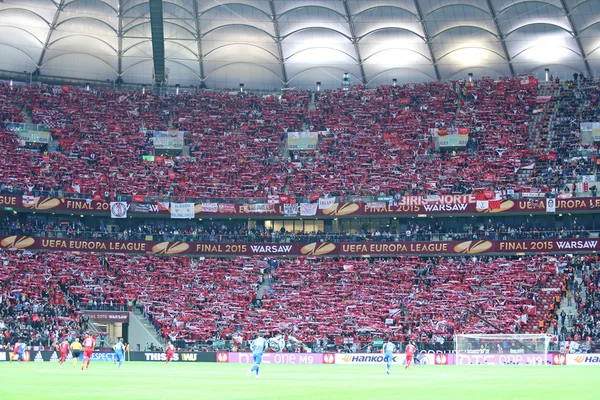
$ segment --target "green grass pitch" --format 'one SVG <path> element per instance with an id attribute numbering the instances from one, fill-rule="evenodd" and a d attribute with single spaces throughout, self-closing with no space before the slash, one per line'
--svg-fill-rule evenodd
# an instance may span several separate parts
<path id="1" fill-rule="evenodd" d="M 600 399 L 600 367 L 533 366 L 415 366 L 408 370 L 398 366 L 392 367 L 392 375 L 386 376 L 384 366 L 338 365 L 262 365 L 260 381 L 246 376 L 247 365 L 239 364 L 198 363 L 194 364 L 173 363 L 167 366 L 161 363 L 127 363 L 120 369 L 109 363 L 92 363 L 88 371 L 82 371 L 71 364 L 43 363 L 0 363 L 0 400 L 71 400 L 118 399 L 122 400 L 177 399 L 187 400 L 238 399 L 246 400 L 305 399 L 337 400 L 342 399 L 445 399 L 454 400 L 479 399 L 483 400 Z"/>

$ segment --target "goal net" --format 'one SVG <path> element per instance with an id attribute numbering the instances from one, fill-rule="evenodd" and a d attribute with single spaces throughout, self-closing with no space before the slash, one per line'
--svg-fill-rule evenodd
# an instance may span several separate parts
<path id="1" fill-rule="evenodd" d="M 550 340 L 550 336 L 543 334 L 457 334 L 455 337 L 455 342 L 456 364 L 507 364 L 511 365 L 520 364 L 533 364 L 544 365 L 548 363 L 548 351 Z"/>

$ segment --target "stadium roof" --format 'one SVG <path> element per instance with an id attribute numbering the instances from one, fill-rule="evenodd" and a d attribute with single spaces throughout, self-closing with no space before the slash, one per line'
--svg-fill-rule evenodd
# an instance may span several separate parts
<path id="1" fill-rule="evenodd" d="M 509 76 L 530 73 L 542 75 L 545 67 L 562 78 L 569 77 L 575 72 L 596 76 L 600 66 L 600 0 L 552 0 L 536 1 L 502 0 L 223 0 L 0 0 L 0 69 L 4 73 L 36 73 L 41 77 L 74 78 L 86 81 L 121 81 L 125 84 L 151 84 L 165 76 L 169 85 L 193 86 L 202 85 L 211 88 L 235 88 L 243 82 L 246 88 L 274 89 L 283 87 L 314 88 L 318 80 L 324 88 L 339 87 L 343 72 L 350 72 L 352 83 L 383 84 L 397 78 L 399 83 L 464 78 L 469 72 L 476 76 Z"/>

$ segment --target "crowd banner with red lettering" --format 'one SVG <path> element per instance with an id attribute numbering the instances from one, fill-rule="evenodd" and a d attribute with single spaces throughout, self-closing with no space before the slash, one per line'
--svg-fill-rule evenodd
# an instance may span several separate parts
<path id="1" fill-rule="evenodd" d="M 490 190 L 486 208 L 483 203 L 477 204 L 478 200 L 476 195 L 444 195 L 423 197 L 419 196 L 406 196 L 396 199 L 362 203 L 354 202 L 338 202 L 320 210 L 318 203 L 309 203 L 299 204 L 302 216 L 336 217 L 353 216 L 412 216 L 420 214 L 435 215 L 444 215 L 490 213 L 530 214 L 535 213 L 545 214 L 547 209 L 545 193 L 540 191 L 521 193 L 524 199 L 506 200 L 497 200 L 497 194 Z M 0 208 L 7 207 L 42 212 L 50 212 L 61 211 L 82 214 L 111 215 L 110 203 L 106 201 L 11 195 L 0 195 Z M 284 208 L 291 203 L 267 204 L 190 203 L 191 206 L 186 205 L 187 216 L 194 217 L 236 217 L 248 217 L 297 216 L 292 207 Z M 562 192 L 555 201 L 555 209 L 557 213 L 579 211 L 597 211 L 600 207 L 600 198 L 570 197 Z M 169 216 L 174 207 L 181 207 L 175 203 L 164 202 L 150 203 L 136 203 L 127 203 L 127 216 L 150 214 Z M 501 204 L 494 203 L 490 206 L 489 201 L 499 201 Z"/>
<path id="2" fill-rule="evenodd" d="M 319 198 L 318 207 L 318 209 L 323 210 L 321 209 L 326 209 L 334 205 L 335 203 L 335 197 L 328 197 L 324 198 Z"/>
<path id="3" fill-rule="evenodd" d="M 151 253 L 161 255 L 222 256 L 283 255 L 298 256 L 383 255 L 387 256 L 418 255 L 495 254 L 558 253 L 589 253 L 593 251 L 600 251 L 600 239 L 551 239 L 529 240 L 496 240 L 439 241 L 419 242 L 342 242 L 338 243 L 320 242 L 279 243 L 181 242 L 135 241 L 82 239 L 57 239 L 14 235 L 16 236 L 0 236 L 0 248 L 15 250 L 21 249 L 34 250 L 71 251 L 132 254 Z"/>

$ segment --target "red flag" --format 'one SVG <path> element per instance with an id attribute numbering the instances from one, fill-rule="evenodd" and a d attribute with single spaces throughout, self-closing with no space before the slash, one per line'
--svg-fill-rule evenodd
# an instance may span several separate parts
<path id="1" fill-rule="evenodd" d="M 145 199 L 144 195 L 133 195 L 132 198 L 132 202 L 144 202 Z"/>
<path id="2" fill-rule="evenodd" d="M 314 201 L 318 200 L 320 196 L 319 194 L 310 194 L 309 199 L 311 202 Z"/>
<path id="3" fill-rule="evenodd" d="M 488 190 L 484 190 L 484 194 L 486 199 L 492 199 L 496 196 L 495 195 L 494 191 Z"/>
<path id="4" fill-rule="evenodd" d="M 489 203 L 489 209 L 500 209 L 501 200 L 490 200 Z"/>

